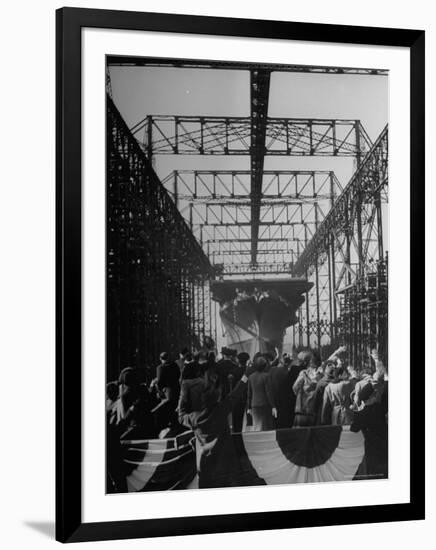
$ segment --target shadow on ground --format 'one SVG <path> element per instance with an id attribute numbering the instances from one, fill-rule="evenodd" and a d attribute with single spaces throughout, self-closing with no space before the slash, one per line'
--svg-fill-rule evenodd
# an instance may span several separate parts
<path id="1" fill-rule="evenodd" d="M 55 538 L 55 526 L 54 522 L 44 522 L 28 521 L 24 521 L 24 525 L 50 538 Z"/>

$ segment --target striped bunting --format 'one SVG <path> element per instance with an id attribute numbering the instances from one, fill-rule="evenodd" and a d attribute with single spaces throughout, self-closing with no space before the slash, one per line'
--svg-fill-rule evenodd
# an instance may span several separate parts
<path id="1" fill-rule="evenodd" d="M 184 488 L 192 481 L 196 474 L 196 461 L 193 443 L 194 436 L 192 432 L 188 431 L 174 438 L 150 440 L 125 440 L 121 442 L 124 449 L 124 463 L 127 474 L 127 488 L 129 492 L 167 490 Z"/>
<path id="2" fill-rule="evenodd" d="M 264 432 L 247 432 L 242 434 L 246 453 L 257 475 L 268 484 L 312 483 L 319 482 L 352 480 L 356 474 L 365 455 L 364 438 L 362 432 L 351 432 L 347 427 L 331 426 L 329 427 L 302 428 Z"/>

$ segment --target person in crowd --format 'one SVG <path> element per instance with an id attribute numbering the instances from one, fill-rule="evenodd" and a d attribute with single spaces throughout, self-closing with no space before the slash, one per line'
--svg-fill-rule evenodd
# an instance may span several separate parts
<path id="1" fill-rule="evenodd" d="M 180 384 L 185 380 L 197 378 L 199 374 L 199 368 L 198 364 L 195 360 L 193 355 L 189 351 L 185 356 L 184 365 L 180 379 Z"/>
<path id="2" fill-rule="evenodd" d="M 247 394 L 247 387 L 245 384 L 242 398 L 236 401 L 234 404 L 232 412 L 232 428 L 233 432 L 238 433 L 242 432 L 243 426 L 243 421 L 246 408 Z M 239 382 L 246 371 L 248 363 L 250 358 L 248 353 L 244 352 L 237 353 L 237 363 L 232 372 L 232 378 L 231 389 L 233 389 Z"/>
<path id="3" fill-rule="evenodd" d="M 180 377 L 182 377 L 185 364 L 185 362 L 186 356 L 190 353 L 189 348 L 185 347 L 180 351 L 179 356 L 176 362 L 179 368 L 180 373 Z"/>
<path id="4" fill-rule="evenodd" d="M 293 350 L 293 356 L 290 358 L 285 360 L 285 363 L 287 366 L 289 374 L 289 383 L 291 388 L 290 397 L 290 424 L 291 428 L 294 424 L 295 418 L 296 396 L 293 390 L 293 387 L 300 373 L 306 366 L 306 362 L 302 359 L 303 355 L 299 358 L 299 354 L 296 353 L 296 350 Z"/>
<path id="5" fill-rule="evenodd" d="M 293 385 L 292 389 L 296 397 L 295 408 L 294 427 L 300 427 L 311 426 L 315 424 L 315 417 L 314 402 L 317 379 L 316 371 L 319 365 L 315 356 L 315 359 L 311 351 L 300 352 L 298 356 L 303 365 L 303 367 L 299 374 L 297 379 Z"/>
<path id="6" fill-rule="evenodd" d="M 351 409 L 351 395 L 354 389 L 355 381 L 350 380 L 347 370 L 343 365 L 335 368 L 335 380 L 327 385 L 324 391 L 322 411 L 321 412 L 321 424 L 328 425 L 350 425 L 353 417 Z"/>
<path id="7" fill-rule="evenodd" d="M 295 403 L 292 397 L 293 394 L 289 369 L 291 361 L 290 357 L 285 355 L 277 365 L 271 367 L 270 373 L 272 392 L 277 410 L 276 429 L 291 428 L 293 420 L 293 406 Z"/>
<path id="8" fill-rule="evenodd" d="M 351 396 L 352 404 L 352 409 L 357 409 L 360 405 L 362 400 L 361 395 L 362 390 L 368 385 L 372 385 L 372 378 L 373 372 L 371 367 L 367 366 L 362 368 L 354 386 Z"/>
<path id="9" fill-rule="evenodd" d="M 254 367 L 255 371 L 250 376 L 248 381 L 247 402 L 247 413 L 251 415 L 253 420 L 253 431 L 261 431 L 274 429 L 274 418 L 277 418 L 277 411 L 271 385 L 271 379 L 267 371 L 268 363 L 264 357 L 260 356 L 254 362 Z"/>
<path id="10" fill-rule="evenodd" d="M 196 353 L 194 359 L 195 363 L 197 364 L 198 374 L 202 375 L 207 368 L 209 363 L 208 352 L 204 350 L 203 350 Z"/>
<path id="11" fill-rule="evenodd" d="M 116 423 L 120 435 L 120 439 L 134 439 L 151 438 L 156 437 L 157 433 L 154 417 L 151 410 L 151 406 L 147 387 L 138 383 L 138 378 L 136 370 L 132 368 L 125 368 L 121 373 L 119 379 L 119 398 L 117 402 Z"/>
<path id="12" fill-rule="evenodd" d="M 230 391 L 230 387 L 231 377 L 228 376 L 232 374 L 236 364 L 234 360 L 234 355 L 233 350 L 227 347 L 222 347 L 221 352 L 222 358 L 218 361 L 216 365 L 219 378 L 219 382 L 224 398 Z"/>
<path id="13" fill-rule="evenodd" d="M 316 384 L 314 399 L 314 404 L 315 424 L 320 426 L 321 422 L 321 416 L 323 404 L 324 391 L 328 384 L 332 383 L 336 380 L 335 375 L 336 366 L 334 362 L 329 359 L 325 364 L 323 374 Z"/>
<path id="14" fill-rule="evenodd" d="M 211 368 L 216 366 L 216 355 L 214 351 L 212 350 L 208 350 L 207 353 L 207 358 L 208 368 Z"/>
<path id="15" fill-rule="evenodd" d="M 361 430 L 365 438 L 365 474 L 383 478 L 387 477 L 388 467 L 388 429 L 385 406 L 382 401 L 375 396 L 376 391 L 371 383 L 370 383 L 361 388 L 360 395 L 360 405 L 354 409 L 353 420 L 350 430 L 356 432 Z"/>
<path id="16" fill-rule="evenodd" d="M 107 430 L 106 434 L 107 440 L 107 489 L 109 493 L 127 491 L 126 480 L 126 475 L 123 450 L 120 444 L 121 440 L 138 439 L 148 439 L 157 437 L 157 431 L 149 400 L 150 395 L 146 386 L 138 383 L 138 375 L 135 369 L 129 367 L 124 369 L 120 374 L 117 387 L 119 395 L 112 409 L 111 415 L 108 414 Z"/>
<path id="17" fill-rule="evenodd" d="M 176 363 L 171 361 L 168 352 L 162 352 L 160 355 L 160 363 L 157 368 L 156 375 L 155 386 L 161 399 L 159 404 L 153 410 L 159 430 L 163 429 L 176 422 L 176 416 L 175 411 L 178 402 L 180 389 L 179 380 L 179 369 Z"/>
<path id="18" fill-rule="evenodd" d="M 244 485 L 244 478 L 241 474 L 240 460 L 229 428 L 228 416 L 237 401 L 242 400 L 250 371 L 249 367 L 231 392 L 223 397 L 220 382 L 220 376 L 216 366 L 210 366 L 198 380 L 198 388 L 195 392 L 195 399 L 193 392 L 187 402 L 182 397 L 188 384 L 193 386 L 194 381 L 186 381 L 182 387 L 181 399 L 179 406 L 179 413 L 185 425 L 189 426 L 194 432 L 198 443 L 199 461 L 199 488 L 213 488 L 225 486 L 237 486 Z"/>
<path id="19" fill-rule="evenodd" d="M 182 381 L 179 401 L 177 408 L 179 423 L 189 427 L 189 416 L 192 412 L 201 410 L 202 404 L 202 396 L 205 389 L 205 377 L 204 379 L 205 371 L 202 376 L 197 370 L 197 376 L 191 378 L 187 378 Z"/>
<path id="20" fill-rule="evenodd" d="M 352 400 L 353 409 L 358 409 L 362 401 L 361 393 L 368 384 L 372 386 L 376 391 L 372 394 L 371 399 L 372 401 L 384 399 L 385 390 L 387 386 L 387 372 L 383 363 L 380 359 L 377 350 L 373 349 L 371 352 L 371 358 L 374 362 L 375 372 L 373 367 L 369 365 L 365 366 L 360 372 L 360 377 L 357 379 L 351 396 Z"/>
<path id="21" fill-rule="evenodd" d="M 160 355 L 160 363 L 156 370 L 156 385 L 158 389 L 163 395 L 166 400 L 177 403 L 179 391 L 179 370 L 177 364 L 170 360 L 169 354 L 163 351 Z"/>
<path id="22" fill-rule="evenodd" d="M 118 384 L 115 380 L 107 384 L 106 389 L 106 411 L 109 416 L 111 416 L 117 401 L 118 397 Z"/>

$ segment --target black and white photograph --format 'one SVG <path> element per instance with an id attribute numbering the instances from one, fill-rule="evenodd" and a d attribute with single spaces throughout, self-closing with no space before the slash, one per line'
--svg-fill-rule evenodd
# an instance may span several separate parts
<path id="1" fill-rule="evenodd" d="M 158 550 L 289 549 L 428 550 L 436 536 L 435 435 L 431 420 L 436 411 L 432 337 L 435 333 L 436 209 L 431 148 L 436 112 L 432 107 L 436 45 L 432 4 L 423 0 L 400 4 L 370 0 L 361 5 L 344 0 L 299 2 L 277 1 L 134 0 L 95 2 L 76 0 L 72 7 L 53 0 L 38 2 L 7 3 L 3 11 L 2 162 L 2 389 L 2 521 L 0 546 L 8 550 L 49 550 L 60 543 L 101 543 L 108 550 L 147 548 Z"/>
<path id="2" fill-rule="evenodd" d="M 388 478 L 388 397 L 389 195 L 388 190 L 389 70 L 382 67 L 313 66 L 107 55 L 106 64 L 106 493 L 121 493 L 337 482 L 377 481 Z"/>

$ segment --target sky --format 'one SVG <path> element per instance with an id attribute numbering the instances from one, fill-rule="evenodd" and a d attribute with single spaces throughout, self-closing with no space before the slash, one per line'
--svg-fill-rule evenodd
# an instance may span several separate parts
<path id="1" fill-rule="evenodd" d="M 130 128 L 147 114 L 240 116 L 250 116 L 249 92 L 249 71 L 206 69 L 119 67 L 111 67 L 110 72 L 114 101 Z M 372 140 L 376 139 L 388 120 L 388 76 L 346 75 L 272 72 L 268 116 L 360 119 Z"/>

